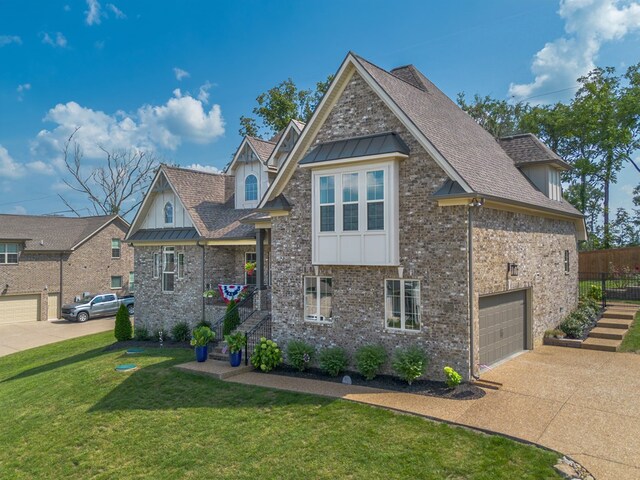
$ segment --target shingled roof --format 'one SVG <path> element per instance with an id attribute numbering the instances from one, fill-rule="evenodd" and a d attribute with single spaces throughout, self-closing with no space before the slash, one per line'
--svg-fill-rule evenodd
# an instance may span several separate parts
<path id="1" fill-rule="evenodd" d="M 117 220 L 123 222 L 125 229 L 128 224 L 117 215 L 78 217 L 42 216 L 28 215 L 20 215 L 0 214 L 0 240 L 12 240 L 25 242 L 25 251 L 43 252 L 48 251 L 65 252 L 72 251 L 112 222 Z"/>
<path id="2" fill-rule="evenodd" d="M 252 136 L 247 136 L 246 138 L 253 148 L 263 163 L 267 162 L 276 145 L 276 142 L 263 140 Z"/>
<path id="3" fill-rule="evenodd" d="M 530 133 L 527 133 L 499 138 L 499 144 L 512 159 L 517 166 L 521 166 L 535 164 L 552 163 L 565 170 L 571 169 L 570 165 L 563 160 L 536 136 Z"/>
<path id="4" fill-rule="evenodd" d="M 190 216 L 196 228 L 203 238 L 210 239 L 224 239 L 253 238 L 256 230 L 250 225 L 240 223 L 241 220 L 252 213 L 254 209 L 235 209 L 233 193 L 235 186 L 235 177 L 228 175 L 211 173 L 163 165 L 161 169 Z"/>

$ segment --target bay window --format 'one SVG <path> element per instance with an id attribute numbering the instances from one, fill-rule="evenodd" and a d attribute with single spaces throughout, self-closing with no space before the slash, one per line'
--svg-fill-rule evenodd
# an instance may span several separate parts
<path id="1" fill-rule="evenodd" d="M 326 322 L 332 321 L 332 277 L 320 277 L 313 276 L 311 277 L 304 277 L 304 318 L 309 321 Z"/>
<path id="2" fill-rule="evenodd" d="M 319 178 L 320 192 L 320 231 L 325 232 L 331 232 L 335 231 L 335 180 L 334 176 L 323 176 Z"/>
<path id="3" fill-rule="evenodd" d="M 420 330 L 420 282 L 416 280 L 390 279 L 385 281 L 385 324 L 386 328 L 414 331 Z"/>

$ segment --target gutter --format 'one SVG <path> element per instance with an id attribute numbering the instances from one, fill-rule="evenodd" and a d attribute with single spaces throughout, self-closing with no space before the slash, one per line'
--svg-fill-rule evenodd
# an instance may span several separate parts
<path id="1" fill-rule="evenodd" d="M 196 244 L 201 247 L 202 251 L 202 290 L 204 293 L 205 289 L 205 245 L 200 242 L 202 241 L 198 240 Z M 205 297 L 201 295 L 202 297 L 202 321 L 206 320 L 205 319 Z"/>
<path id="2" fill-rule="evenodd" d="M 58 311 L 56 312 L 59 319 L 61 316 L 61 310 L 63 303 L 64 305 L 63 283 L 63 255 L 64 255 L 61 251 L 60 255 L 60 259 L 59 263 L 60 267 L 59 278 L 59 292 L 60 297 L 58 303 Z"/>

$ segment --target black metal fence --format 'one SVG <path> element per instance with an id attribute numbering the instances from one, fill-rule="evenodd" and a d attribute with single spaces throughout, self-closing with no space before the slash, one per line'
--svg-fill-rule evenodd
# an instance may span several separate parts
<path id="1" fill-rule="evenodd" d="M 640 273 L 626 273 L 579 272 L 579 294 L 596 298 L 601 294 L 603 306 L 606 306 L 607 301 L 619 300 L 624 301 L 640 301 Z"/>
<path id="2" fill-rule="evenodd" d="M 271 340 L 272 329 L 271 314 L 267 314 L 252 328 L 245 333 L 246 338 L 245 353 L 245 365 L 248 365 L 250 353 L 254 352 L 256 345 L 260 344 L 260 339 L 264 337 Z"/>
<path id="3" fill-rule="evenodd" d="M 226 311 L 224 315 L 213 323 L 211 329 L 215 334 L 215 338 L 214 342 L 216 343 L 224 340 L 223 335 L 225 319 L 229 318 L 237 313 L 239 317 L 239 322 L 236 328 L 237 328 L 245 322 L 257 311 L 255 307 L 256 305 L 256 297 L 258 290 L 252 290 L 245 296 L 230 310 Z"/>

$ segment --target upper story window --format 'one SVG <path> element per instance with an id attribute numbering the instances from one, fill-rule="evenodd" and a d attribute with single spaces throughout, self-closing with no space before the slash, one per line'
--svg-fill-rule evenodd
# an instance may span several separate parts
<path id="1" fill-rule="evenodd" d="M 257 177 L 252 174 L 247 176 L 245 180 L 245 201 L 258 201 L 258 184 Z"/>
<path id="2" fill-rule="evenodd" d="M 18 243 L 0 243 L 0 264 L 18 264 Z"/>
<path id="3" fill-rule="evenodd" d="M 356 165 L 327 169 L 314 170 L 312 175 L 313 195 L 312 215 L 313 227 L 313 263 L 329 265 L 398 265 L 398 194 L 397 161 L 387 161 L 371 165 Z"/>
<path id="4" fill-rule="evenodd" d="M 111 248 L 112 252 L 111 255 L 113 259 L 120 258 L 121 254 L 121 240 L 119 239 L 112 239 L 111 244 Z"/>
<path id="5" fill-rule="evenodd" d="M 173 224 L 174 218 L 174 211 L 173 206 L 171 202 L 167 202 L 164 207 L 164 223 L 167 224 Z"/>

